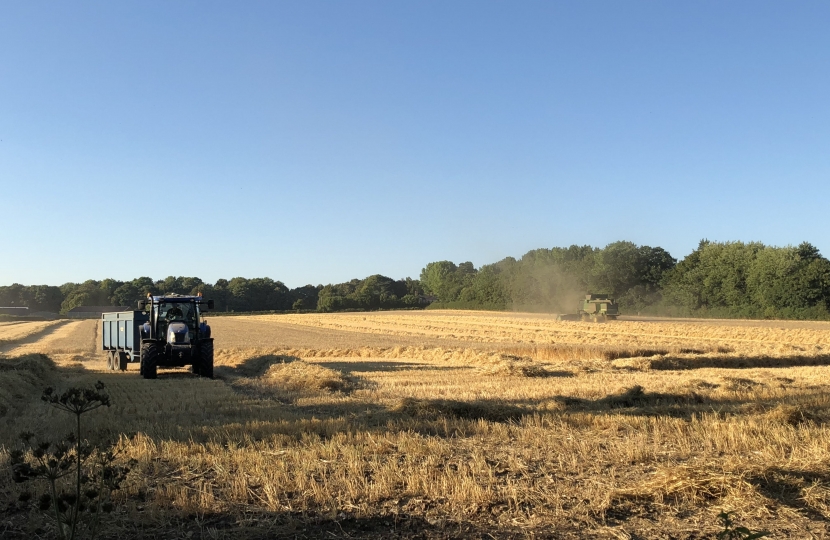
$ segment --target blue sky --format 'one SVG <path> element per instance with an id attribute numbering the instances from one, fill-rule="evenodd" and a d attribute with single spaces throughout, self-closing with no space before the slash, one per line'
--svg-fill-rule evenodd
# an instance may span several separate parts
<path id="1" fill-rule="evenodd" d="M 485 264 L 535 248 L 626 241 L 667 248 L 678 260 L 693 250 L 700 239 L 758 241 L 779 246 L 809 241 L 830 256 L 827 202 L 830 198 L 830 4 L 823 2 L 312 2 L 0 2 L 0 283 L 53 284 L 90 279 L 194 275 L 206 279 L 270 276 L 292 286 L 343 281 L 380 272 L 393 278 L 416 277 L 427 262 L 445 259 Z"/>

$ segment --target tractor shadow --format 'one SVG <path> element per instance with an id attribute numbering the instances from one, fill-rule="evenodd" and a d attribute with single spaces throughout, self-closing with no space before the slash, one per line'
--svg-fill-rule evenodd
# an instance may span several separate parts
<path id="1" fill-rule="evenodd" d="M 680 371 L 711 368 L 728 369 L 774 368 L 788 367 L 819 366 L 830 365 L 830 354 L 806 355 L 793 354 L 778 356 L 738 356 L 725 354 L 685 357 L 668 354 L 664 356 L 645 357 L 637 359 L 650 370 L 676 370 Z M 621 368 L 627 368 L 622 364 Z"/>

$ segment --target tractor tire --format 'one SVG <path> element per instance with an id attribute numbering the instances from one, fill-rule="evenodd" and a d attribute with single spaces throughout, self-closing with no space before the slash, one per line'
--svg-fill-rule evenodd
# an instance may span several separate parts
<path id="1" fill-rule="evenodd" d="M 199 344 L 194 362 L 192 368 L 193 373 L 202 377 L 213 379 L 214 363 L 214 346 L 213 339 L 204 339 L 199 341 Z"/>
<path id="2" fill-rule="evenodd" d="M 113 352 L 111 351 L 107 351 L 107 361 L 106 359 L 107 366 L 107 370 L 112 371 L 113 369 Z"/>
<path id="3" fill-rule="evenodd" d="M 144 379 L 157 379 L 157 374 L 158 358 L 161 353 L 159 346 L 153 342 L 149 342 L 147 343 L 142 343 L 141 349 L 140 372 Z"/>

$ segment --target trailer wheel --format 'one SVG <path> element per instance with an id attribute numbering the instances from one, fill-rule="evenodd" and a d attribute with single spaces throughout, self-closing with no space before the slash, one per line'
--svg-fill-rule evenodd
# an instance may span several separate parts
<path id="1" fill-rule="evenodd" d="M 108 351 L 107 366 L 108 370 L 113 371 L 117 369 L 118 357 L 118 351 Z"/>
<path id="2" fill-rule="evenodd" d="M 213 379 L 214 355 L 214 344 L 212 339 L 204 339 L 199 342 L 196 358 L 192 367 L 192 372 L 203 377 Z"/>
<path id="3" fill-rule="evenodd" d="M 143 343 L 141 349 L 141 362 L 140 366 L 141 375 L 146 379 L 157 379 L 157 372 L 158 358 L 160 354 L 158 344 L 150 342 L 151 343 Z"/>

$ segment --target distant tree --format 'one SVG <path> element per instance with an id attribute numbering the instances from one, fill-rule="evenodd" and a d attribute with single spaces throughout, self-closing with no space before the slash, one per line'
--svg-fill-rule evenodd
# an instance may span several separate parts
<path id="1" fill-rule="evenodd" d="M 146 295 L 132 282 L 127 282 L 115 289 L 110 299 L 112 305 L 127 306 L 135 306 L 138 300 L 142 299 Z"/>
<path id="2" fill-rule="evenodd" d="M 729 242 L 721 243 L 702 241 L 697 249 L 678 264 L 664 279 L 662 292 L 666 303 L 676 305 L 693 314 L 715 314 L 719 316 L 748 317 L 827 318 L 830 310 L 830 262 L 819 254 L 814 246 L 804 243 L 797 247 L 772 247 L 757 243 Z"/>
<path id="3" fill-rule="evenodd" d="M 459 299 L 463 288 L 471 283 L 476 271 L 471 262 L 466 262 L 456 265 L 450 261 L 439 261 L 427 264 L 420 274 L 420 280 L 425 292 L 436 296 L 442 302 L 452 302 Z"/>
<path id="4" fill-rule="evenodd" d="M 297 308 L 292 306 L 293 309 L 316 309 L 317 307 L 319 293 L 323 286 L 314 286 L 309 284 L 304 286 L 293 289 L 289 291 L 289 299 L 295 303 L 298 301 L 302 301 L 303 308 Z"/>
<path id="5" fill-rule="evenodd" d="M 100 282 L 93 280 L 89 280 L 70 289 L 72 290 L 67 294 L 61 305 L 61 312 L 64 313 L 76 307 L 87 305 L 109 305 L 112 292 L 110 288 L 118 283 L 113 283 L 111 279 L 104 285 Z"/>
<path id="6" fill-rule="evenodd" d="M 510 304 L 510 298 L 504 282 L 501 276 L 501 271 L 499 267 L 495 265 L 482 266 L 476 273 L 468 285 L 461 291 L 460 300 L 467 303 L 476 304 L 493 309 L 504 309 Z"/>
<path id="7" fill-rule="evenodd" d="M 29 288 L 32 293 L 32 299 L 29 307 L 35 311 L 59 312 L 63 298 L 59 288 L 54 286 L 42 285 L 38 286 L 33 286 Z"/>
<path id="8" fill-rule="evenodd" d="M 27 307 L 32 311 L 41 311 L 58 312 L 64 297 L 59 287 L 44 285 L 26 286 L 16 283 L 9 286 L 4 286 L 0 287 L 0 306 L 17 307 Z"/>

